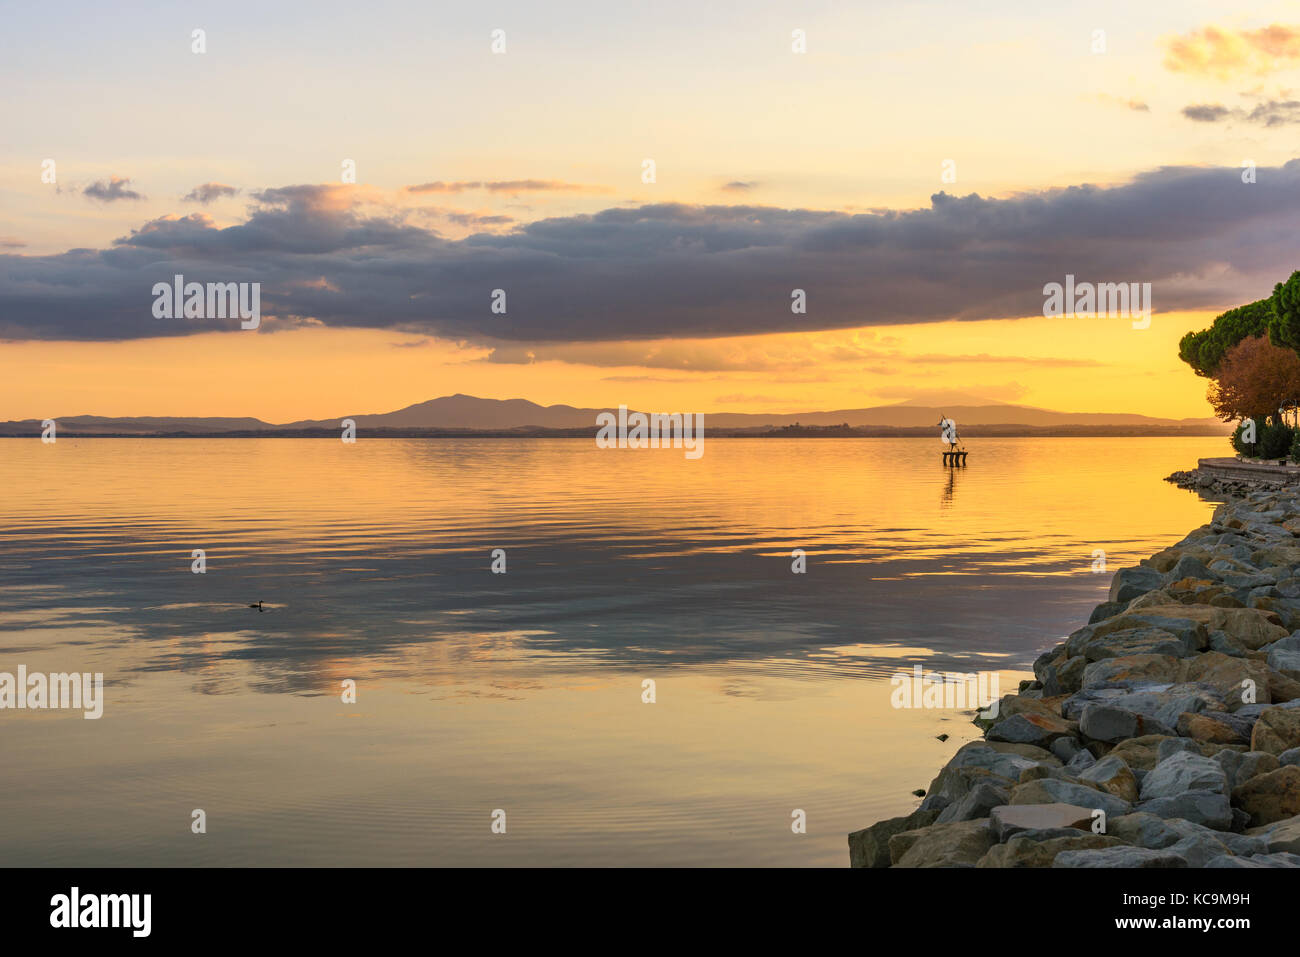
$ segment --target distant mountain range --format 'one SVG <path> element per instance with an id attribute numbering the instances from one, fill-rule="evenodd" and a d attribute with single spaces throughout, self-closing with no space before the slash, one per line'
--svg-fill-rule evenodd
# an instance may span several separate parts
<path id="1" fill-rule="evenodd" d="M 457 394 L 427 401 L 388 413 L 343 415 L 338 417 L 274 424 L 254 418 L 212 417 L 108 417 L 80 414 L 57 419 L 59 435 L 265 435 L 337 433 L 344 418 L 354 419 L 359 432 L 450 433 L 585 434 L 596 430 L 596 415 L 611 410 L 560 405 L 542 406 L 524 399 L 496 400 Z M 943 416 L 953 419 L 963 434 L 1030 434 L 1138 434 L 1225 435 L 1232 427 L 1213 418 L 1168 419 L 1121 413 L 1069 413 L 1009 404 L 956 405 L 943 407 L 903 404 L 864 408 L 790 413 L 705 413 L 705 427 L 712 432 L 761 433 L 779 429 L 785 434 L 815 434 L 829 427 L 840 426 L 871 434 L 933 432 Z M 0 422 L 1 436 L 29 436 L 41 434 L 41 419 Z M 655 408 L 646 411 L 697 411 Z"/>

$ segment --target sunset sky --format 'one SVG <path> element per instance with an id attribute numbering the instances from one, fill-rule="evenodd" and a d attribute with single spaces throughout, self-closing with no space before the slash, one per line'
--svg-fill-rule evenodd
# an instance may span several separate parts
<path id="1" fill-rule="evenodd" d="M 1294 237 L 1300 209 L 1300 15 L 1293 3 L 1090 3 L 658 3 L 654 5 L 377 3 L 137 5 L 126 11 L 88 3 L 8 8 L 0 48 L 4 97 L 0 170 L 0 419 L 78 415 L 253 415 L 271 422 L 390 410 L 452 392 L 568 405 L 781 412 L 974 397 L 1068 410 L 1208 417 L 1205 385 L 1175 358 L 1178 338 L 1228 307 L 1262 297 L 1300 265 Z M 197 282 L 261 282 L 262 327 L 242 331 L 237 321 L 154 318 L 152 286 L 178 273 Z M 1044 319 L 1042 287 L 1070 273 L 1084 281 L 1152 283 L 1155 316 L 1146 330 L 1124 318 Z M 790 312 L 794 288 L 807 290 L 807 314 Z M 507 291 L 506 314 L 490 310 L 495 288 Z M 792 52 L 792 31 L 805 32 L 807 53 Z M 193 53 L 193 30 L 205 30 L 206 52 Z M 1243 162 L 1256 163 L 1256 182 L 1242 183 Z M 492 52 L 493 30 L 504 30 L 505 52 Z M 355 162 L 356 184 L 343 181 L 344 160 Z"/>

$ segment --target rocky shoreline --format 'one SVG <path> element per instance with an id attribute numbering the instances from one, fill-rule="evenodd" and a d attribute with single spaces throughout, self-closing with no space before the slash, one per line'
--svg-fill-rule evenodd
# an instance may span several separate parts
<path id="1" fill-rule="evenodd" d="M 974 716 L 985 737 L 962 746 L 929 786 L 917 811 L 848 834 L 852 867 L 1300 867 L 1300 487 L 1213 478 L 1193 471 L 1168 477 L 1181 486 L 1229 499 L 1215 509 L 1212 520 L 1167 549 L 1114 575 L 1108 601 L 1096 607 L 1088 623 L 1034 661 L 1035 678 Z"/>

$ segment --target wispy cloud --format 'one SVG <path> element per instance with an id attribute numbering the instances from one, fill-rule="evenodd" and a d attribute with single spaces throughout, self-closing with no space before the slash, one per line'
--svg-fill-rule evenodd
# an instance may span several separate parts
<path id="1" fill-rule="evenodd" d="M 604 187 L 550 180 L 525 179 L 521 180 L 487 181 L 456 181 L 452 182 L 436 181 L 404 187 L 405 191 L 411 193 L 460 193 L 470 191 L 484 191 L 492 193 L 551 192 L 582 192 L 597 193 L 610 191 Z"/>
<path id="2" fill-rule="evenodd" d="M 1300 27 L 1280 24 L 1253 30 L 1227 29 L 1209 25 L 1185 35 L 1166 38 L 1165 67 L 1174 72 L 1211 76 L 1223 80 L 1240 75 L 1263 75 L 1300 64 Z"/>
<path id="3" fill-rule="evenodd" d="M 1107 105 L 1119 106 L 1137 112 L 1150 112 L 1150 106 L 1144 101 L 1130 97 L 1122 97 L 1104 93 L 1096 94 L 1097 101 Z"/>
<path id="4" fill-rule="evenodd" d="M 224 184 L 212 182 L 198 185 L 183 197 L 183 201 L 200 203 L 205 205 L 223 197 L 232 196 L 238 193 L 237 188 Z"/>

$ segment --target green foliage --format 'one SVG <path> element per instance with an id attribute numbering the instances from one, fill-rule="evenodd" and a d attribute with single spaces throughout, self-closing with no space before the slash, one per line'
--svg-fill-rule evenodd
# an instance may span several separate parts
<path id="1" fill-rule="evenodd" d="M 1270 338 L 1274 345 L 1290 347 L 1300 353 L 1300 271 L 1292 273 L 1286 282 L 1276 284 L 1270 303 L 1273 314 L 1268 327 Z"/>
<path id="2" fill-rule="evenodd" d="M 1295 440 L 1295 431 L 1281 422 L 1276 422 L 1260 428 L 1258 437 L 1259 457 L 1267 459 L 1279 459 L 1288 456 Z"/>
<path id="3" fill-rule="evenodd" d="M 1238 454 L 1249 457 L 1255 457 L 1258 448 L 1257 443 L 1247 444 L 1242 439 L 1242 434 L 1247 424 L 1243 421 L 1236 428 L 1230 437 L 1230 441 L 1233 448 Z M 1258 440 L 1258 427 L 1256 430 L 1256 437 Z"/>
<path id="4" fill-rule="evenodd" d="M 1244 339 L 1272 332 L 1275 317 L 1274 306 L 1277 295 L 1276 289 L 1274 296 L 1231 309 L 1220 315 L 1208 329 L 1186 333 L 1179 343 L 1179 358 L 1190 365 L 1198 376 L 1213 377 L 1226 352 Z M 1300 321 L 1295 328 L 1300 334 Z M 1288 283 L 1296 280 L 1297 272 Z M 1300 294 L 1300 282 L 1295 291 Z M 1273 344 L 1282 345 L 1275 338 Z"/>
<path id="5" fill-rule="evenodd" d="M 1255 430 L 1256 442 L 1248 444 L 1242 441 L 1242 434 L 1246 423 L 1239 424 L 1233 433 L 1230 440 L 1234 450 L 1245 457 L 1268 459 L 1278 459 L 1290 456 L 1295 460 L 1300 453 L 1300 430 L 1293 429 L 1279 421 L 1267 423 L 1256 419 Z"/>

